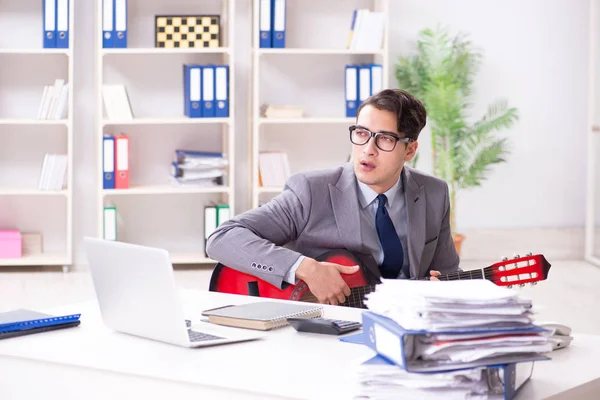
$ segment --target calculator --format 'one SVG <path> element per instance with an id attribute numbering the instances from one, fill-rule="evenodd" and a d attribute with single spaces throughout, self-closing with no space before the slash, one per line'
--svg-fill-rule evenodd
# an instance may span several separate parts
<path id="1" fill-rule="evenodd" d="M 360 322 L 322 318 L 288 318 L 287 321 L 299 332 L 305 332 L 325 334 L 338 335 L 360 329 L 362 325 Z"/>

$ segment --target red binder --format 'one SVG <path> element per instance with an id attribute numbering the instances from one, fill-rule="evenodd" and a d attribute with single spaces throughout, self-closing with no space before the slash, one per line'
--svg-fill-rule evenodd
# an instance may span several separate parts
<path id="1" fill-rule="evenodd" d="M 115 189 L 125 189 L 129 188 L 129 136 L 122 134 L 115 137 Z"/>

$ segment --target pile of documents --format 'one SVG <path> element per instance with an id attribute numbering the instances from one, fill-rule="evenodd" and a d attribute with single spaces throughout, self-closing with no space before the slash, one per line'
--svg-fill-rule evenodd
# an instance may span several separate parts
<path id="1" fill-rule="evenodd" d="M 514 381 L 514 387 L 519 388 L 530 378 L 533 371 L 534 362 L 523 363 L 506 366 L 501 365 L 466 369 L 454 370 L 428 374 L 407 372 L 380 356 L 375 356 L 360 366 L 355 399 L 402 400 L 415 400 L 442 399 L 446 400 L 459 399 L 505 399 L 505 380 Z"/>
<path id="2" fill-rule="evenodd" d="M 362 394 L 369 393 L 376 398 L 391 398 L 395 396 L 419 393 L 418 398 L 426 398 L 429 394 L 442 391 L 445 398 L 468 398 L 465 393 L 486 398 L 491 389 L 482 376 L 491 373 L 493 368 L 502 372 L 507 368 L 522 368 L 526 363 L 530 375 L 534 361 L 547 360 L 545 354 L 552 351 L 551 332 L 534 324 L 531 301 L 519 297 L 516 291 L 498 286 L 487 280 L 478 280 L 439 282 L 434 281 L 384 280 L 373 292 L 367 295 L 365 303 L 369 310 L 363 313 L 364 343 L 373 349 L 384 362 L 366 363 L 361 366 L 359 377 Z"/>
<path id="3" fill-rule="evenodd" d="M 183 185 L 204 187 L 219 186 L 226 185 L 228 161 L 223 153 L 183 150 L 176 150 L 175 159 L 172 163 L 171 168 L 171 174 L 172 182 L 177 185 Z"/>

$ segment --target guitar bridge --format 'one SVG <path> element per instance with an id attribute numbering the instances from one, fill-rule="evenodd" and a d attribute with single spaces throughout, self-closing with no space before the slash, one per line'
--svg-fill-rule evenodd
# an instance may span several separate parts
<path id="1" fill-rule="evenodd" d="M 260 297 L 258 286 L 258 282 L 256 281 L 250 281 L 252 282 L 247 282 L 248 295 L 251 296 Z"/>

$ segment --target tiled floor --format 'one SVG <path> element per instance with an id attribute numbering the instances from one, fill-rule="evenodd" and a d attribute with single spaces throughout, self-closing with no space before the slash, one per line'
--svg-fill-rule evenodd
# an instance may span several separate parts
<path id="1" fill-rule="evenodd" d="M 600 334 L 600 320 L 596 308 L 600 303 L 600 268 L 580 261 L 554 261 L 547 280 L 535 285 L 516 289 L 523 295 L 531 298 L 537 309 L 536 321 L 556 321 L 572 327 L 574 332 Z M 94 290 L 89 271 L 75 271 L 64 274 L 58 270 L 35 270 L 20 268 L 20 269 L 0 269 L 0 312 L 17 308 L 28 308 L 41 310 L 72 303 L 94 299 Z M 182 287 L 203 290 L 207 290 L 212 270 L 208 268 L 176 268 L 175 275 L 177 284 Z M 484 267 L 490 264 L 469 262 L 461 265 L 464 270 Z"/>

